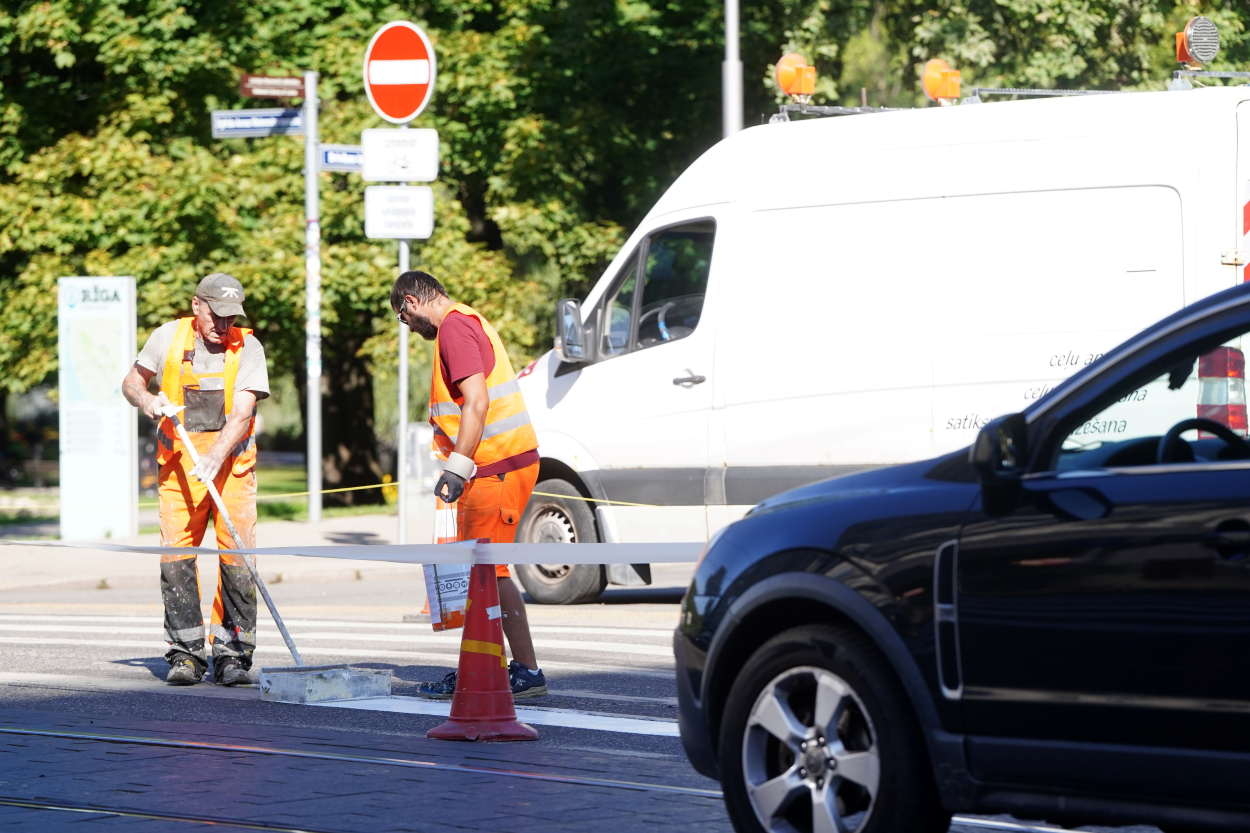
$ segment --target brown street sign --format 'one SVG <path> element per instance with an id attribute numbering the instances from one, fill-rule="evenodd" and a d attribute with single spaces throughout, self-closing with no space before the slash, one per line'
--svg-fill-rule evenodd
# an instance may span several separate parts
<path id="1" fill-rule="evenodd" d="M 240 82 L 240 95 L 247 97 L 276 98 L 304 98 L 303 78 L 298 76 L 294 77 L 277 77 L 254 75 L 242 75 Z"/>

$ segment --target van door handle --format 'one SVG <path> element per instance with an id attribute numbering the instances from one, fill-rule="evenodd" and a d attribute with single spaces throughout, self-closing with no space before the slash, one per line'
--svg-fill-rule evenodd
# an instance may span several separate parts
<path id="1" fill-rule="evenodd" d="M 677 386 L 687 385 L 691 385 L 691 386 L 704 383 L 707 380 L 705 376 L 691 374 L 690 376 L 674 378 L 672 383 Z"/>

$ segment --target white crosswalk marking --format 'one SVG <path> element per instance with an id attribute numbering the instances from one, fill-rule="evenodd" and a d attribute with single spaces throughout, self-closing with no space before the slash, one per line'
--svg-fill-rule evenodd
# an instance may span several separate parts
<path id="1" fill-rule="evenodd" d="M 638 627 L 627 621 L 618 627 L 557 623 L 570 620 L 568 616 L 553 623 L 531 622 L 534 644 L 551 686 L 550 696 L 522 704 L 536 723 L 576 729 L 674 737 L 676 733 L 676 715 L 671 683 L 673 678 L 672 631 L 664 627 Z M 161 616 L 0 612 L 0 645 L 55 652 L 91 646 L 100 659 L 112 657 L 114 675 L 97 680 L 45 675 L 49 686 L 118 689 L 128 687 L 159 695 L 172 691 L 133 660 L 145 658 L 159 660 L 168 649 Z M 400 692 L 413 693 L 414 674 L 404 666 L 456 667 L 462 631 L 434 633 L 428 624 L 322 618 L 286 619 L 300 652 L 313 663 L 336 662 L 378 663 L 395 669 Z M 290 665 L 290 657 L 270 619 L 262 613 L 255 666 Z M 401 696 L 347 707 L 421 715 L 441 714 L 447 706 Z M 40 681 L 11 674 L 0 674 L 0 685 L 39 685 Z M 177 693 L 224 693 L 228 690 L 197 686 Z M 253 690 L 236 690 L 239 696 L 259 697 Z M 626 688 L 618 688 L 616 680 L 626 681 Z"/>

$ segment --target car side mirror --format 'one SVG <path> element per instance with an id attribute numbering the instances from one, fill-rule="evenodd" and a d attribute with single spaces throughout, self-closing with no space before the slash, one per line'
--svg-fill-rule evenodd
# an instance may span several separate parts
<path id="1" fill-rule="evenodd" d="M 562 299 L 556 305 L 556 332 L 554 350 L 557 356 L 561 361 L 574 364 L 586 363 L 588 359 L 580 310 L 580 303 L 575 299 Z"/>
<path id="2" fill-rule="evenodd" d="M 991 421 L 981 429 L 970 451 L 970 462 L 977 474 L 982 486 L 982 505 L 988 514 L 1005 514 L 1014 509 L 1020 490 L 1020 483 L 1027 464 L 1026 436 L 1027 432 L 1023 414 L 1012 414 Z"/>

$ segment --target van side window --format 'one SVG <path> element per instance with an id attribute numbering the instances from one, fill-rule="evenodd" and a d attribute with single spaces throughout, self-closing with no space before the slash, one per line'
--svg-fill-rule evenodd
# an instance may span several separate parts
<path id="1" fill-rule="evenodd" d="M 688 336 L 693 332 L 699 321 L 707 289 L 715 232 L 715 222 L 708 220 L 667 229 L 649 238 L 646 250 L 643 290 L 638 316 L 635 349 L 641 349 Z"/>
<path id="2" fill-rule="evenodd" d="M 637 279 L 638 255 L 636 251 L 622 270 L 618 285 L 604 306 L 605 313 L 603 318 L 600 351 L 602 357 L 606 358 L 627 352 L 632 331 Z"/>

